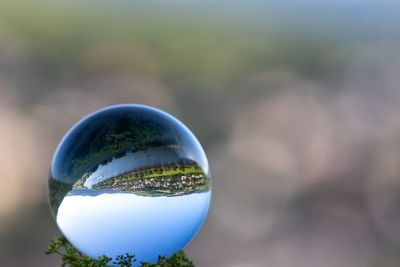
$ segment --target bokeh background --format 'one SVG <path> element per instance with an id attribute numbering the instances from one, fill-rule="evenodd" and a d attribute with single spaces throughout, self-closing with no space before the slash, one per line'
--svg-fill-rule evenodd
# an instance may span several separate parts
<path id="1" fill-rule="evenodd" d="M 0 8 L 0 266 L 60 266 L 60 258 L 43 254 L 48 242 L 59 233 L 49 211 L 47 200 L 48 170 L 53 152 L 66 131 L 82 117 L 104 106 L 121 103 L 139 103 L 154 106 L 173 114 L 191 128 L 206 150 L 213 174 L 213 198 L 208 218 L 197 236 L 185 249 L 197 266 L 218 267 L 268 266 L 275 267 L 389 267 L 400 266 L 400 3 L 389 1 L 161 1 L 56 1 L 1 0 Z"/>

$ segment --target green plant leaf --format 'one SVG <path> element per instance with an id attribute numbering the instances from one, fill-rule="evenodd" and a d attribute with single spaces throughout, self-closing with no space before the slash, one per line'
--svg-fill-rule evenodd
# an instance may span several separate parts
<path id="1" fill-rule="evenodd" d="M 44 253 L 48 255 L 53 254 L 57 254 L 61 256 L 62 262 L 61 267 L 104 267 L 111 263 L 123 267 L 131 267 L 136 261 L 135 256 L 127 253 L 124 255 L 117 256 L 114 260 L 104 255 L 96 259 L 92 259 L 79 251 L 63 236 L 59 236 L 51 241 L 48 245 L 47 249 Z M 183 250 L 181 250 L 168 259 L 159 255 L 157 263 L 141 262 L 141 267 L 195 267 L 194 263 L 188 259 Z"/>

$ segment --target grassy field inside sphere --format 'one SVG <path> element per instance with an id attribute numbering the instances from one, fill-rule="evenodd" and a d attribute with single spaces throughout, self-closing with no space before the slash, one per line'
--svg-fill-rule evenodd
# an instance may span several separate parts
<path id="1" fill-rule="evenodd" d="M 142 168 L 121 174 L 96 183 L 90 188 L 97 190 L 106 190 L 126 192 L 133 192 L 140 195 L 180 195 L 194 192 L 195 191 L 205 191 L 209 189 L 210 185 L 209 177 L 207 177 L 199 166 L 195 163 L 174 162 L 174 163 L 156 165 L 156 166 L 146 168 Z M 73 189 L 89 189 L 84 186 L 85 181 L 92 173 L 87 173 L 73 185 Z"/>

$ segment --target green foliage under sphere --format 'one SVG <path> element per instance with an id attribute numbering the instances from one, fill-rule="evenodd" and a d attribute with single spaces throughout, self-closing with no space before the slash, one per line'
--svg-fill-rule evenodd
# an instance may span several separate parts
<path id="1" fill-rule="evenodd" d="M 111 263 L 123 267 L 128 267 L 133 266 L 133 263 L 136 262 L 135 256 L 127 254 L 117 256 L 114 260 L 104 255 L 96 259 L 92 259 L 78 251 L 74 246 L 73 247 L 63 235 L 51 241 L 45 254 L 49 255 L 52 254 L 57 254 L 61 256 L 62 260 L 62 267 L 66 266 L 71 267 L 104 267 Z M 159 255 L 157 263 L 153 263 L 143 262 L 140 263 L 142 267 L 194 267 L 193 262 L 188 259 L 183 250 L 181 250 L 173 255 L 173 256 L 167 259 Z"/>

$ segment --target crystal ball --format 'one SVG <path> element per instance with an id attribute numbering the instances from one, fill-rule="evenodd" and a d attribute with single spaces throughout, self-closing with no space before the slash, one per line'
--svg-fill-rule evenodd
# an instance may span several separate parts
<path id="1" fill-rule="evenodd" d="M 93 258 L 105 255 L 114 259 L 119 255 L 127 253 L 135 255 L 136 263 L 145 262 L 156 262 L 159 255 L 169 257 L 180 250 L 191 240 L 201 227 L 208 210 L 211 194 L 209 167 L 205 153 L 199 142 L 190 130 L 181 122 L 165 112 L 148 106 L 132 104 L 109 106 L 97 111 L 84 118 L 71 128 L 63 138 L 56 150 L 51 163 L 49 182 L 49 200 L 52 213 L 59 228 L 66 238 L 80 251 Z"/>

